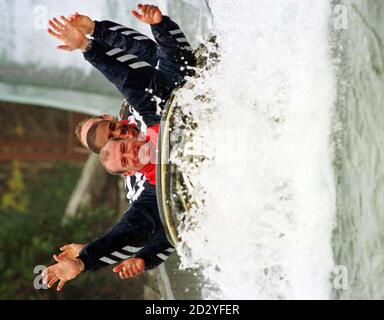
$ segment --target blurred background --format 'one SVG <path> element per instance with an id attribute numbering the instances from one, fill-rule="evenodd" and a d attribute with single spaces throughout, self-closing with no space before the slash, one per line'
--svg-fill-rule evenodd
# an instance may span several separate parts
<path id="1" fill-rule="evenodd" d="M 122 98 L 115 88 L 85 61 L 80 52 L 68 53 L 56 50 L 57 42 L 46 33 L 48 19 L 62 14 L 67 15 L 77 11 L 98 20 L 112 20 L 137 29 L 150 36 L 149 26 L 138 23 L 129 13 L 140 1 L 105 0 L 83 1 L 22 0 L 12 1 L 0 0 L 0 27 L 2 31 L 2 40 L 0 46 L 0 299 L 126 299 L 195 298 L 200 296 L 197 275 L 193 272 L 179 271 L 177 257 L 170 258 L 164 266 L 133 280 L 121 281 L 108 267 L 93 274 L 88 273 L 71 283 L 59 294 L 54 290 L 37 290 L 34 286 L 38 272 L 36 266 L 53 264 L 52 254 L 57 253 L 60 246 L 71 242 L 86 243 L 112 226 L 127 206 L 120 177 L 108 176 L 100 167 L 96 158 L 81 147 L 74 134 L 74 130 L 78 122 L 92 114 L 118 113 Z M 207 36 L 210 25 L 209 9 L 204 1 L 151 1 L 178 21 L 194 46 Z M 179 279 L 170 282 L 168 278 Z"/>

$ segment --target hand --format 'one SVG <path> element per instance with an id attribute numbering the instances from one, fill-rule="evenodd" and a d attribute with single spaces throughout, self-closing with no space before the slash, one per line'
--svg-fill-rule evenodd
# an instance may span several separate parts
<path id="1" fill-rule="evenodd" d="M 136 7 L 141 11 L 141 14 L 135 10 L 132 10 L 132 15 L 139 19 L 141 21 L 148 24 L 157 24 L 161 22 L 163 18 L 163 16 L 160 10 L 157 6 L 151 5 L 144 5 L 140 4 Z"/>
<path id="2" fill-rule="evenodd" d="M 144 272 L 145 264 L 144 260 L 140 258 L 130 258 L 126 260 L 125 260 L 113 269 L 113 272 L 118 273 L 119 273 L 120 278 L 123 279 L 132 278 L 137 276 Z"/>
<path id="3" fill-rule="evenodd" d="M 72 51 L 78 49 L 84 50 L 87 46 L 88 40 L 84 34 L 78 29 L 70 25 L 70 21 L 63 16 L 60 16 L 62 22 L 55 18 L 53 20 L 49 20 L 49 24 L 52 29 L 48 28 L 49 34 L 56 38 L 64 43 L 64 45 L 60 45 L 56 48 L 67 51 Z"/>
<path id="4" fill-rule="evenodd" d="M 66 282 L 74 279 L 81 273 L 84 268 L 82 261 L 78 259 L 74 260 L 65 257 L 61 258 L 55 255 L 53 256 L 57 263 L 57 264 L 51 266 L 46 269 L 42 272 L 43 284 L 47 284 L 50 289 L 55 283 L 59 281 L 57 288 L 58 291 L 62 290 Z"/>
<path id="5" fill-rule="evenodd" d="M 90 17 L 83 15 L 82 15 L 77 12 L 69 16 L 68 20 L 70 21 L 71 26 L 72 26 L 78 29 L 86 35 L 92 35 L 95 27 L 95 23 Z"/>
<path id="6" fill-rule="evenodd" d="M 73 260 L 77 258 L 80 252 L 86 245 L 84 244 L 76 244 L 72 243 L 64 246 L 59 249 L 62 251 L 63 251 L 59 256 L 60 258 L 65 257 L 66 257 Z"/>

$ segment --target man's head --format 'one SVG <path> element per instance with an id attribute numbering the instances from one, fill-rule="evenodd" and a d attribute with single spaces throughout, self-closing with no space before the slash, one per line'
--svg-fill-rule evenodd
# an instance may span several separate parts
<path id="1" fill-rule="evenodd" d="M 79 123 L 76 128 L 75 131 L 76 136 L 84 147 L 89 148 L 87 141 L 87 134 L 90 128 L 95 124 L 104 120 L 114 120 L 113 116 L 109 115 L 102 115 L 104 116 L 93 117 L 85 120 Z"/>
<path id="2" fill-rule="evenodd" d="M 122 174 L 126 176 L 129 176 L 142 169 L 150 162 L 151 156 L 151 149 L 149 144 L 145 141 L 135 138 L 127 138 L 123 139 L 115 138 L 109 140 L 102 149 L 100 153 L 100 160 L 105 169 L 112 174 Z"/>
<path id="3" fill-rule="evenodd" d="M 118 121 L 110 115 L 105 115 L 103 116 L 89 119 L 79 124 L 76 130 L 76 133 L 79 139 L 84 146 L 90 149 L 95 153 L 99 153 L 101 149 L 110 138 L 128 138 L 137 137 L 139 133 L 138 129 L 134 126 L 130 124 L 126 121 Z"/>

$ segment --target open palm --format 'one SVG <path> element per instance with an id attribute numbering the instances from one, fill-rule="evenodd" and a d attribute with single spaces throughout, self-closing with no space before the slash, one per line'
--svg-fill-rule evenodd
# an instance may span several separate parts
<path id="1" fill-rule="evenodd" d="M 134 16 L 141 21 L 148 24 L 157 24 L 161 22 L 163 17 L 163 16 L 160 10 L 157 6 L 151 5 L 144 5 L 140 4 L 136 7 L 142 12 L 140 14 L 137 10 L 132 10 L 132 15 Z"/>
<path id="2" fill-rule="evenodd" d="M 49 26 L 52 27 L 48 29 L 49 34 L 59 40 L 63 42 L 63 45 L 59 45 L 58 48 L 62 50 L 71 51 L 78 49 L 84 49 L 87 45 L 88 41 L 85 35 L 78 29 L 71 25 L 69 20 L 68 20 L 63 16 L 61 16 L 62 22 L 55 18 L 53 20 L 49 20 Z"/>
<path id="3" fill-rule="evenodd" d="M 71 280 L 77 277 L 81 273 L 81 269 L 76 261 L 65 257 L 58 257 L 54 254 L 54 258 L 57 262 L 56 264 L 51 266 L 44 270 L 42 274 L 43 278 L 43 283 L 47 284 L 49 288 L 53 286 L 56 282 L 60 281 L 57 287 L 57 290 L 61 290 L 66 282 Z"/>
<path id="4" fill-rule="evenodd" d="M 77 12 L 69 16 L 68 20 L 70 21 L 71 26 L 72 26 L 78 29 L 86 35 L 91 35 L 93 32 L 95 25 L 94 21 L 89 17 L 84 15 L 82 15 Z"/>

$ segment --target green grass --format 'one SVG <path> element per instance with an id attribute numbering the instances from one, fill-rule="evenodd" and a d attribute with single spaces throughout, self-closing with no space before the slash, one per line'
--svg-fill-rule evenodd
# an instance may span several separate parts
<path id="1" fill-rule="evenodd" d="M 53 263 L 52 254 L 57 253 L 60 246 L 70 242 L 86 243 L 108 230 L 114 223 L 119 215 L 115 210 L 100 208 L 93 210 L 83 210 L 79 215 L 70 219 L 64 227 L 61 223 L 62 217 L 70 196 L 81 173 L 81 165 L 63 162 L 55 164 L 53 167 L 47 168 L 32 167 L 28 170 L 22 169 L 22 176 L 17 183 L 22 185 L 23 194 L 17 196 L 25 199 L 25 206 L 21 208 L 17 206 L 1 206 L 0 211 L 0 299 L 142 299 L 142 281 L 136 279 L 128 281 L 122 281 L 112 272 L 110 267 L 91 273 L 84 273 L 75 280 L 67 284 L 63 291 L 59 293 L 54 290 L 36 290 L 33 285 L 34 279 L 37 275 L 33 272 L 36 265 L 49 265 Z M 12 172 L 8 177 L 12 179 Z"/>

